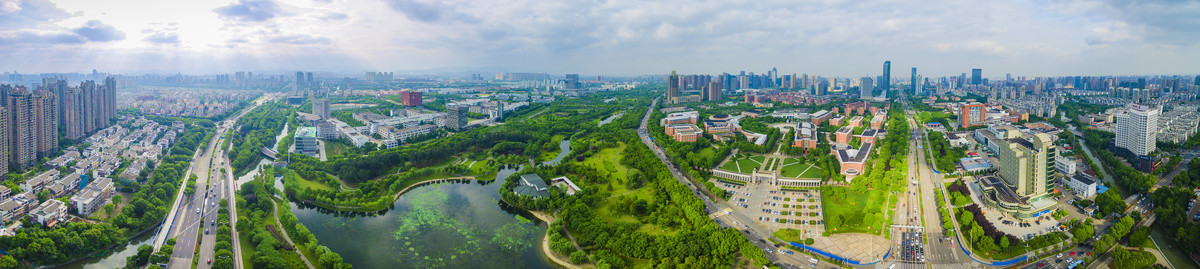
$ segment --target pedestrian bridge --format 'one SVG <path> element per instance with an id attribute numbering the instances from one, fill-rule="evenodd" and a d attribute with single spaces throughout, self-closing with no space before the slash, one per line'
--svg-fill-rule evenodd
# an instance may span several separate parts
<path id="1" fill-rule="evenodd" d="M 275 160 L 277 159 L 277 154 L 279 153 L 272 149 L 266 148 L 268 147 L 264 147 L 260 149 L 260 152 L 270 159 Z"/>

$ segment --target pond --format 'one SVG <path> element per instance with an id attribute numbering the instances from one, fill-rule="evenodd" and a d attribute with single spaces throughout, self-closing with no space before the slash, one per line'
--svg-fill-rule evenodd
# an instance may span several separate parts
<path id="1" fill-rule="evenodd" d="M 369 214 L 337 212 L 291 203 L 292 210 L 301 222 L 305 224 L 321 243 L 342 256 L 344 260 L 357 268 L 557 268 L 542 253 L 541 241 L 547 225 L 525 211 L 502 203 L 498 192 L 506 177 L 516 172 L 518 167 L 500 170 L 495 181 L 460 181 L 428 184 L 412 189 L 397 200 L 391 209 L 381 213 Z"/>

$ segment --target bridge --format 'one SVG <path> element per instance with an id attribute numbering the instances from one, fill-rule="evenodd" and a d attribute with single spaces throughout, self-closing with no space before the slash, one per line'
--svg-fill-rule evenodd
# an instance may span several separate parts
<path id="1" fill-rule="evenodd" d="M 270 159 L 275 160 L 277 159 L 277 154 L 279 153 L 272 149 L 270 149 L 266 147 L 261 147 L 260 152 Z"/>

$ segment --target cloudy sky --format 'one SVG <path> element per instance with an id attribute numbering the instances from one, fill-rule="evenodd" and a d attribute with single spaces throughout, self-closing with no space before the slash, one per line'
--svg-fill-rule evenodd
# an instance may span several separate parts
<path id="1" fill-rule="evenodd" d="M 110 1 L 82 0 L 0 0 L 0 70 L 26 72 L 89 72 L 92 68 L 113 72 L 164 72 L 203 73 L 304 70 L 340 72 L 385 71 L 440 71 L 471 70 L 619 75 L 660 74 L 675 70 L 683 73 L 764 72 L 775 66 L 783 73 L 855 76 L 879 74 L 883 60 L 893 60 L 893 73 L 904 74 L 915 65 L 926 76 L 954 75 L 982 67 L 986 76 L 1020 75 L 1195 74 L 1200 66 L 1200 0 L 1002 0 L 998 1 L 856 0 L 726 0 L 722 1 L 546 0 L 279 0 L 193 1 L 132 0 Z"/>

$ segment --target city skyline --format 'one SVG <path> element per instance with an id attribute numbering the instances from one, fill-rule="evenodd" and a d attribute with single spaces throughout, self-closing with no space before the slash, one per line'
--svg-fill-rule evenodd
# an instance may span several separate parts
<path id="1" fill-rule="evenodd" d="M 986 75 L 1014 74 L 1018 76 L 1195 74 L 1191 64 L 1200 58 L 1200 20 L 1170 20 L 1200 13 L 1200 4 L 1183 2 L 1061 1 L 1046 3 L 1008 2 L 907 4 L 898 11 L 891 2 L 765 3 L 648 3 L 616 1 L 602 3 L 480 2 L 431 2 L 410 0 L 364 1 L 243 0 L 228 2 L 164 3 L 149 1 L 98 3 L 83 1 L 1 0 L 0 9 L 0 48 L 7 52 L 0 70 L 28 73 L 57 72 L 85 72 L 94 68 L 119 73 L 217 73 L 238 70 L 283 72 L 292 69 L 334 72 L 397 71 L 404 73 L 459 73 L 536 72 L 617 75 L 659 74 L 663 70 L 713 74 L 735 70 L 767 70 L 775 66 L 787 73 L 805 73 L 852 78 L 876 73 L 878 61 L 890 60 L 899 66 L 919 68 L 923 77 L 954 76 L 972 68 L 987 69 Z"/>

